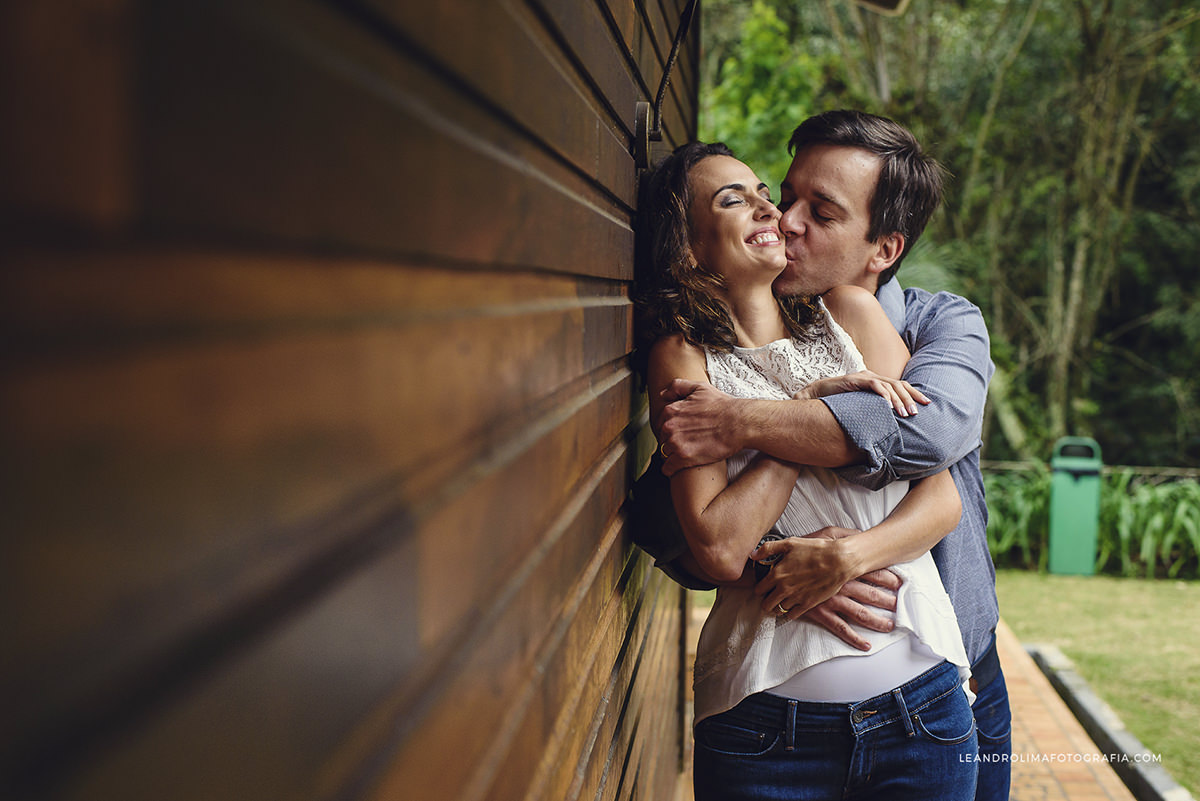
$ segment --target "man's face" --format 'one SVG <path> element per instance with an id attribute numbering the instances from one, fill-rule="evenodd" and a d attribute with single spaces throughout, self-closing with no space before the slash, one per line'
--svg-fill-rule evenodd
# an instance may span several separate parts
<path id="1" fill-rule="evenodd" d="M 777 295 L 819 295 L 838 285 L 858 285 L 875 292 L 880 268 L 881 244 L 867 241 L 870 218 L 869 204 L 879 176 L 881 160 L 867 150 L 852 147 L 817 145 L 803 149 L 796 154 L 781 187 L 779 208 L 782 213 L 780 227 L 786 239 L 787 266 L 773 285 Z"/>

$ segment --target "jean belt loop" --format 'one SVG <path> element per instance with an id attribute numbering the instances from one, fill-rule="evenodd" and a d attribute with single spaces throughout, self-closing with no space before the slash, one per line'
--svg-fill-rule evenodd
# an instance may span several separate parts
<path id="1" fill-rule="evenodd" d="M 785 744 L 787 751 L 793 751 L 795 746 L 795 733 L 798 705 L 798 701 L 794 699 L 789 699 L 788 703 L 786 727 Z"/>
<path id="2" fill-rule="evenodd" d="M 907 736 L 911 737 L 915 736 L 915 731 L 901 691 L 898 687 L 891 693 L 900 709 Z"/>

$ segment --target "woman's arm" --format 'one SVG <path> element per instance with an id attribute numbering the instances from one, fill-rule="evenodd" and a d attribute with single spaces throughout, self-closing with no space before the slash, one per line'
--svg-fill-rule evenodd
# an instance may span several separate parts
<path id="1" fill-rule="evenodd" d="M 911 561 L 929 550 L 947 534 L 956 528 L 961 518 L 962 509 L 960 496 L 949 472 L 944 470 L 928 478 L 912 483 L 909 491 L 884 521 L 856 536 L 846 543 L 853 578 L 900 562 Z"/>
<path id="2" fill-rule="evenodd" d="M 890 322 L 876 298 L 866 290 L 856 286 L 839 286 L 830 290 L 822 298 L 833 319 L 848 333 L 862 355 L 866 368 L 887 378 L 899 379 L 910 357 L 904 342 Z"/>
<path id="3" fill-rule="evenodd" d="M 852 443 L 825 403 L 799 402 L 862 390 L 885 397 L 900 417 L 909 417 L 930 400 L 898 376 L 909 354 L 877 302 L 866 291 L 855 287 L 836 287 L 823 297 L 835 320 L 847 330 L 867 359 L 869 372 L 819 379 L 796 393 L 794 401 L 733 398 L 712 388 L 706 380 L 690 381 L 681 377 L 669 383 L 662 416 L 653 418 L 662 427 L 660 441 L 672 445 L 663 471 L 669 476 L 679 469 L 723 458 L 742 449 L 751 448 L 795 463 L 823 467 L 844 467 L 864 461 L 868 455 Z"/>
<path id="4" fill-rule="evenodd" d="M 830 526 L 806 536 L 764 543 L 755 555 L 758 560 L 781 554 L 768 575 L 756 586 L 756 593 L 763 595 L 763 610 L 770 610 L 779 605 L 790 611 L 789 618 L 796 618 L 836 594 L 847 582 L 892 565 L 918 558 L 957 526 L 961 513 L 960 498 L 950 473 L 944 471 L 915 483 L 884 521 L 862 532 Z"/>
<path id="5" fill-rule="evenodd" d="M 878 569 L 917 557 L 930 549 L 955 527 L 961 515 L 961 501 L 951 476 L 945 471 L 916 484 L 885 520 L 867 531 L 844 537 L 844 532 L 826 532 L 813 537 L 766 543 L 755 556 L 760 558 L 778 553 L 784 554 L 755 590 L 764 597 L 763 608 L 768 611 L 778 604 L 790 611 L 789 618 L 796 618 L 831 597 L 848 581 Z M 908 350 L 873 296 L 858 287 L 837 287 L 823 297 L 831 315 L 855 341 L 869 370 L 891 378 L 898 378 L 908 360 Z"/>
<path id="6" fill-rule="evenodd" d="M 731 483 L 727 477 L 725 461 L 681 470 L 671 477 L 671 491 L 675 509 L 695 561 L 704 574 L 719 582 L 733 582 L 742 577 L 749 555 L 761 537 L 775 523 L 786 504 L 799 473 L 799 467 L 761 454 Z M 706 364 L 703 352 L 679 336 L 661 338 L 651 349 L 648 378 L 652 420 L 659 420 L 662 405 L 661 390 L 675 377 L 707 382 Z"/>
<path id="7" fill-rule="evenodd" d="M 851 567 L 861 569 L 854 576 L 914 558 L 928 550 L 956 527 L 961 516 L 961 500 L 951 476 L 944 470 L 912 486 L 906 496 L 883 522 L 863 534 L 869 535 L 846 547 L 866 552 L 850 555 L 856 564 Z M 824 296 L 826 305 L 833 317 L 854 340 L 868 369 L 887 378 L 899 378 L 909 359 L 907 348 L 874 296 L 860 287 L 836 287 Z"/>

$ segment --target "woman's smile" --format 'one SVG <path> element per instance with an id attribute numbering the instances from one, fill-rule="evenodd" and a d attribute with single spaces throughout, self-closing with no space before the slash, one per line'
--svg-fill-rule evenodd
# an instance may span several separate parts
<path id="1" fill-rule="evenodd" d="M 751 237 L 747 238 L 746 242 L 753 246 L 776 246 L 782 244 L 782 240 L 779 233 L 778 229 L 774 227 L 757 230 Z"/>

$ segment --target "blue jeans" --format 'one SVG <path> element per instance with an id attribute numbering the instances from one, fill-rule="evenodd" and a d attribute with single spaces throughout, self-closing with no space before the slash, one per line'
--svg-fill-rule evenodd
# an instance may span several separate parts
<path id="1" fill-rule="evenodd" d="M 694 783 L 696 801 L 822 801 L 847 798 L 898 801 L 970 801 L 974 798 L 978 756 L 974 720 L 955 667 L 945 662 L 892 691 L 855 704 L 801 702 L 765 693 L 751 695 L 729 711 L 703 719 L 695 728 Z"/>
<path id="2" fill-rule="evenodd" d="M 1006 684 L 998 660 L 995 656 L 994 635 L 992 646 L 988 653 L 973 668 L 973 673 L 988 680 L 978 691 L 972 710 L 975 718 L 979 749 L 978 780 L 975 801 L 1007 801 L 1009 797 L 1011 777 L 1011 714 Z"/>

